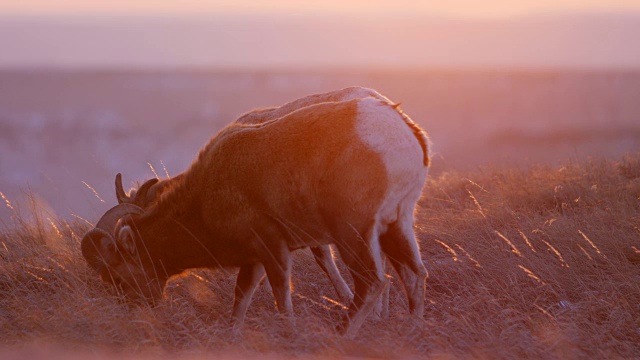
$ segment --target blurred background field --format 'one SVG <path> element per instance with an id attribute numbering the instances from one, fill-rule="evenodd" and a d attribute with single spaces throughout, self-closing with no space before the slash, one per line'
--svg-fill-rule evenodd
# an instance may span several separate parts
<path id="1" fill-rule="evenodd" d="M 125 175 L 125 186 L 154 176 L 150 164 L 159 176 L 174 175 L 186 169 L 202 145 L 220 129 L 243 113 L 257 108 L 282 104 L 303 96 L 353 85 L 372 87 L 402 105 L 403 109 L 430 134 L 433 142 L 434 163 L 432 174 L 453 170 L 474 169 L 491 164 L 523 166 L 540 163 L 556 164 L 567 159 L 584 159 L 592 156 L 614 158 L 640 149 L 640 73 L 616 71 L 604 72 L 556 71 L 379 71 L 354 70 L 332 71 L 176 71 L 148 72 L 42 71 L 0 71 L 0 191 L 17 206 L 24 202 L 23 193 L 29 193 L 44 208 L 67 219 L 72 214 L 94 219 L 115 202 L 113 179 L 118 171 Z M 8 209 L 1 206 L 0 215 L 6 219 Z"/>

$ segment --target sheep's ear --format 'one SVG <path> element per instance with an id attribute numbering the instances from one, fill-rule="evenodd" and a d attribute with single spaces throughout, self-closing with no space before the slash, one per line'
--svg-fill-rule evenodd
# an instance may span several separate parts
<path id="1" fill-rule="evenodd" d="M 102 229 L 96 228 L 86 233 L 83 238 L 81 244 L 81 250 L 83 255 L 90 267 L 100 273 L 105 266 L 106 265 L 114 265 L 118 260 L 116 245 L 112 235 Z"/>
<path id="2" fill-rule="evenodd" d="M 130 199 L 135 199 L 133 200 L 135 204 L 135 202 L 137 191 L 137 189 L 135 188 L 131 188 L 128 193 L 129 200 Z"/>
<path id="3" fill-rule="evenodd" d="M 135 242 L 135 235 L 132 228 L 128 225 L 124 225 L 119 231 L 118 236 L 118 245 L 120 249 L 130 255 L 137 255 L 137 250 Z"/>

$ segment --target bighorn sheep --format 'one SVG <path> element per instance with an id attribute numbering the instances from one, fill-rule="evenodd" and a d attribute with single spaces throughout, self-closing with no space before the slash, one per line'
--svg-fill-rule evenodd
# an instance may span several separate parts
<path id="1" fill-rule="evenodd" d="M 325 102 L 336 102 L 362 98 L 371 97 L 385 101 L 390 102 L 388 99 L 373 89 L 353 86 L 338 90 L 307 96 L 288 103 L 279 107 L 274 107 L 251 111 L 240 116 L 235 122 L 241 124 L 259 124 L 280 118 L 294 111 L 307 106 Z M 311 251 L 317 263 L 327 276 L 341 299 L 348 301 L 353 298 L 353 294 L 338 270 L 329 245 L 311 247 Z M 151 186 L 144 197 L 136 196 L 136 189 L 131 189 L 128 195 L 124 190 L 121 174 L 117 174 L 115 184 L 116 196 L 119 204 L 130 203 L 145 208 L 155 202 L 164 191 L 170 186 L 171 182 L 179 178 L 182 174 L 178 175 L 172 179 L 164 179 Z M 389 288 L 387 287 L 376 309 L 377 315 L 384 317 L 388 311 Z"/>
<path id="2" fill-rule="evenodd" d="M 230 124 L 210 140 L 187 171 L 167 189 L 158 201 L 145 210 L 130 204 L 117 205 L 82 239 L 82 252 L 90 266 L 101 273 L 102 279 L 118 287 L 128 296 L 142 296 L 150 301 L 160 298 L 168 277 L 190 268 L 236 266 L 240 268 L 237 280 L 232 318 L 238 324 L 242 324 L 254 290 L 266 271 L 279 311 L 292 314 L 289 283 L 291 263 L 291 250 L 334 243 L 354 278 L 355 293 L 341 329 L 346 336 L 354 336 L 387 283 L 381 265 L 381 250 L 395 268 L 405 288 L 411 313 L 421 317 L 424 310 L 424 283 L 426 276 L 413 230 L 413 212 L 427 175 L 429 162 L 426 134 L 393 104 L 380 99 L 366 98 L 312 105 L 292 112 L 277 120 L 257 125 Z M 140 188 L 139 193 L 147 192 L 153 181 Z"/>

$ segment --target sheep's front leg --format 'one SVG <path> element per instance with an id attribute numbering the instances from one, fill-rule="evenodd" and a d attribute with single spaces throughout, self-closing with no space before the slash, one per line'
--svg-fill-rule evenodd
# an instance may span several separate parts
<path id="1" fill-rule="evenodd" d="M 234 298 L 234 303 L 232 317 L 232 323 L 235 330 L 241 329 L 244 321 L 247 310 L 254 292 L 260 282 L 264 276 L 265 272 L 263 265 L 259 263 L 247 265 L 241 267 L 237 277 Z"/>
<path id="2" fill-rule="evenodd" d="M 353 294 L 346 283 L 344 279 L 341 275 L 337 267 L 329 246 L 328 244 L 315 247 L 311 247 L 311 250 L 317 263 L 329 278 L 340 298 L 344 301 L 349 301 L 353 298 Z"/>
<path id="3" fill-rule="evenodd" d="M 292 306 L 290 282 L 291 270 L 291 260 L 290 251 L 286 248 L 271 251 L 271 255 L 268 260 L 265 260 L 263 264 L 266 271 L 267 277 L 271 286 L 278 310 L 283 314 L 292 315 L 293 311 Z"/>

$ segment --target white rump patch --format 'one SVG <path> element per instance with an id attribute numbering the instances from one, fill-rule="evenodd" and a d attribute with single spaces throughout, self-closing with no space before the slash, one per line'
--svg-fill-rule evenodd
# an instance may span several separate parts
<path id="1" fill-rule="evenodd" d="M 375 152 L 379 153 L 390 171 L 396 168 L 401 169 L 418 167 L 423 169 L 423 152 L 420 143 L 402 117 L 390 104 L 371 98 L 359 100 L 357 116 L 357 132 L 362 141 L 371 147 Z"/>
<path id="2" fill-rule="evenodd" d="M 384 224 L 397 221 L 399 207 L 404 202 L 415 202 L 419 198 L 427 173 L 427 169 L 424 165 L 424 156 L 422 147 L 411 129 L 399 113 L 388 103 L 372 98 L 359 100 L 356 122 L 356 130 L 360 139 L 374 151 L 379 154 L 387 170 L 387 178 L 389 182 L 387 192 L 379 213 Z"/>

